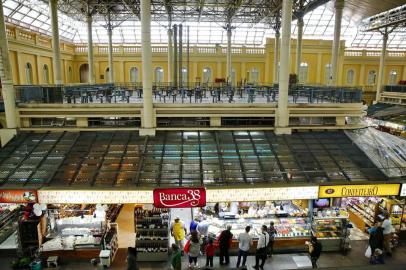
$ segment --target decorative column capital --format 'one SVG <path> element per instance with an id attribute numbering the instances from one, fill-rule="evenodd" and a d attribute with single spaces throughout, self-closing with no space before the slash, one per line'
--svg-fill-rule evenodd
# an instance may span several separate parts
<path id="1" fill-rule="evenodd" d="M 344 2 L 346 1 L 342 0 L 336 0 L 334 5 L 335 9 L 343 9 L 344 7 Z"/>

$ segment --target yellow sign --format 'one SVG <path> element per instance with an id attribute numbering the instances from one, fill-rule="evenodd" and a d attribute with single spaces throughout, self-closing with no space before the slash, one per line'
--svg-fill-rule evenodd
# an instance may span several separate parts
<path id="1" fill-rule="evenodd" d="M 319 198 L 324 198 L 345 197 L 359 197 L 378 196 L 399 195 L 400 184 L 377 184 L 375 185 L 348 185 L 326 186 L 319 186 Z"/>

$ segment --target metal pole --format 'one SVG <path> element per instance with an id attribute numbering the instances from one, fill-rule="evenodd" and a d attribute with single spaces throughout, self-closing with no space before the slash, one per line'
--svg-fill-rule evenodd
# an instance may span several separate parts
<path id="1" fill-rule="evenodd" d="M 179 56 L 178 54 L 179 60 L 178 66 L 179 72 L 178 70 L 179 82 L 178 80 L 180 89 L 183 85 L 182 72 L 183 67 L 182 58 L 183 51 L 182 34 L 183 30 L 182 29 L 182 24 L 180 24 L 179 27 Z"/>
<path id="2" fill-rule="evenodd" d="M 89 83 L 95 83 L 95 79 L 94 72 L 93 67 L 94 69 L 94 59 L 93 50 L 92 31 L 92 16 L 90 13 L 90 9 L 88 12 L 87 22 L 88 32 L 88 65 L 89 67 L 88 72 L 89 80 L 88 78 Z"/>
<path id="3" fill-rule="evenodd" d="M 168 79 L 168 83 L 170 83 L 172 82 L 173 64 L 173 51 L 172 40 L 173 32 L 171 28 L 171 26 L 170 24 L 167 32 L 168 36 L 168 74 L 167 72 Z"/>
<path id="4" fill-rule="evenodd" d="M 190 44 L 189 39 L 190 37 L 189 26 L 187 26 L 187 86 L 189 89 L 190 85 L 189 87 L 190 77 Z"/>
<path id="5" fill-rule="evenodd" d="M 13 77 L 10 59 L 9 56 L 8 44 L 6 32 L 6 27 L 4 19 L 3 6 L 3 1 L 0 1 L 0 59 L 2 68 L 2 72 L 0 72 L 2 88 L 2 94 L 4 103 L 6 120 L 6 128 L 13 129 L 17 127 L 17 120 L 15 98 L 15 91 L 13 85 Z"/>
<path id="6" fill-rule="evenodd" d="M 58 85 L 62 84 L 61 60 L 60 48 L 59 35 L 58 19 L 57 12 L 57 6 L 58 0 L 50 0 L 49 3 L 50 15 L 51 19 L 52 35 L 52 49 L 53 53 L 54 81 L 56 85 Z"/>
<path id="7" fill-rule="evenodd" d="M 297 35 L 296 60 L 296 74 L 299 80 L 300 76 L 300 67 L 301 63 L 302 47 L 303 25 L 304 27 L 303 17 L 301 14 L 298 18 L 297 23 L 298 32 Z"/>
<path id="8" fill-rule="evenodd" d="M 110 83 L 114 83 L 114 70 L 113 53 L 112 36 L 112 32 L 113 28 L 111 23 L 110 10 L 108 13 L 108 53 L 109 71 L 109 81 Z"/>
<path id="9" fill-rule="evenodd" d="M 151 36 L 151 15 L 150 8 L 151 0 L 141 0 L 141 30 L 142 52 L 142 73 L 143 95 L 143 122 L 143 128 L 150 129 L 154 127 L 153 111 L 152 88 L 152 59 Z"/>
<path id="10" fill-rule="evenodd" d="M 227 65 L 227 82 L 231 84 L 232 84 L 231 80 L 232 74 L 232 70 L 231 53 L 231 42 L 232 32 L 231 25 L 229 24 L 227 24 L 227 53 L 226 57 Z"/>
<path id="11" fill-rule="evenodd" d="M 379 102 L 381 98 L 382 87 L 383 83 L 384 75 L 385 64 L 386 56 L 386 52 L 388 37 L 389 34 L 386 28 L 385 31 L 383 34 L 383 41 L 380 59 L 379 70 L 377 83 L 376 96 L 376 102 Z"/>
<path id="12" fill-rule="evenodd" d="M 341 26 L 343 7 L 344 9 L 344 0 L 336 0 L 335 3 L 335 16 L 334 37 L 332 51 L 332 59 L 331 68 L 330 81 L 330 85 L 335 86 L 337 85 L 338 65 L 339 50 L 340 42 Z"/>
<path id="13" fill-rule="evenodd" d="M 177 47 L 177 37 L 178 33 L 177 29 L 177 25 L 175 25 L 173 26 L 174 36 L 174 42 L 173 59 L 173 85 L 176 89 L 178 85 L 178 69 L 177 60 L 178 62 L 177 55 L 178 54 Z"/>
<path id="14" fill-rule="evenodd" d="M 289 77 L 290 61 L 289 57 L 290 53 L 291 23 L 292 17 L 292 8 L 293 0 L 283 0 L 282 11 L 282 37 L 281 42 L 280 63 L 279 86 L 278 104 L 276 122 L 276 127 L 283 128 L 288 127 L 289 123 L 288 98 L 289 82 Z"/>

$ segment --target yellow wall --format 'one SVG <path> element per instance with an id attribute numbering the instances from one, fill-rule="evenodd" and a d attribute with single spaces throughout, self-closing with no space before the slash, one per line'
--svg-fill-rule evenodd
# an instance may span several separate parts
<path id="1" fill-rule="evenodd" d="M 10 57 L 14 80 L 15 84 L 26 84 L 25 64 L 30 63 L 32 67 L 32 75 L 33 83 L 44 83 L 43 65 L 48 65 L 50 84 L 54 81 L 53 74 L 52 51 L 50 42 L 47 42 L 48 37 L 33 33 L 30 40 L 23 40 L 18 34 L 19 29 L 11 26 L 6 26 L 16 34 L 9 36 Z M 246 79 L 248 80 L 247 74 L 254 68 L 259 69 L 259 82 L 269 84 L 274 82 L 273 74 L 274 66 L 274 39 L 267 38 L 265 48 L 253 52 L 254 48 L 242 48 L 240 53 L 232 54 L 232 67 L 236 73 L 236 82 Z M 332 41 L 318 40 L 303 40 L 302 61 L 308 63 L 308 73 L 307 84 L 326 84 L 326 65 L 331 62 Z M 360 56 L 344 55 L 344 40 L 340 51 L 338 79 L 340 85 L 347 85 L 347 72 L 351 69 L 355 71 L 353 86 L 367 86 L 368 71 L 375 70 L 378 75 L 379 55 L 368 55 L 364 52 Z M 198 77 L 203 80 L 203 69 L 207 67 L 211 69 L 211 75 L 212 81 L 217 78 L 226 78 L 226 55 L 219 46 L 215 51 L 198 53 L 197 47 L 193 47 L 190 56 L 190 78 L 192 82 Z M 78 83 L 80 79 L 79 68 L 81 64 L 87 63 L 87 52 L 83 50 L 75 50 L 72 44 L 63 43 L 61 47 L 62 61 L 62 80 L 66 83 Z M 116 82 L 130 82 L 130 67 L 138 67 L 138 82 L 142 82 L 142 74 L 141 55 L 139 51 L 125 54 L 121 46 L 119 52 L 114 54 L 114 64 L 115 74 L 114 78 Z M 397 80 L 406 79 L 406 56 L 395 56 L 387 57 L 385 72 L 384 84 L 389 83 L 390 70 L 395 70 L 397 74 Z M 94 71 L 97 84 L 106 82 L 107 78 L 101 79 L 101 75 L 105 76 L 105 71 L 108 66 L 107 55 L 106 51 L 99 52 L 97 45 L 95 50 L 95 62 Z M 164 71 L 163 79 L 167 82 L 167 54 L 163 51 L 153 53 L 153 79 L 155 82 L 155 67 L 162 67 Z M 291 45 L 290 72 L 295 74 L 296 68 L 296 40 L 292 39 Z M 71 80 L 69 78 L 68 67 L 72 68 Z M 186 53 L 183 60 L 186 67 Z M 377 85 L 371 85 L 372 89 Z"/>

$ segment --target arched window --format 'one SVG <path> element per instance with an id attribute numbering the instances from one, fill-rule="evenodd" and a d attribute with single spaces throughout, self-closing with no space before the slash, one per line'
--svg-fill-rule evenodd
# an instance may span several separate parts
<path id="1" fill-rule="evenodd" d="M 72 82 L 72 67 L 69 66 L 68 69 L 68 76 L 67 80 L 68 82 Z"/>
<path id="2" fill-rule="evenodd" d="M 368 73 L 368 81 L 367 81 L 369 85 L 372 85 L 376 83 L 376 71 L 374 70 L 370 70 Z"/>
<path id="3" fill-rule="evenodd" d="M 325 84 L 329 84 L 330 83 L 331 75 L 332 65 L 330 64 L 326 64 L 325 69 Z"/>
<path id="4" fill-rule="evenodd" d="M 183 67 L 182 70 L 182 83 L 185 85 L 187 83 L 188 79 L 188 75 L 187 68 Z"/>
<path id="5" fill-rule="evenodd" d="M 43 67 L 43 79 L 44 83 L 49 84 L 49 70 L 47 65 L 45 64 Z"/>
<path id="6" fill-rule="evenodd" d="M 301 84 L 307 83 L 308 77 L 308 64 L 307 62 L 303 62 L 300 64 L 298 78 L 299 79 L 299 83 L 303 83 Z"/>
<path id="7" fill-rule="evenodd" d="M 207 67 L 206 67 L 204 68 L 203 69 L 203 83 L 206 83 L 211 82 L 211 69 Z"/>
<path id="8" fill-rule="evenodd" d="M 105 72 L 105 76 L 104 77 L 106 82 L 110 82 L 111 81 L 110 78 L 110 69 L 109 68 L 110 67 L 106 68 Z"/>
<path id="9" fill-rule="evenodd" d="M 79 71 L 80 73 L 80 83 L 87 83 L 89 80 L 89 66 L 87 63 L 85 64 L 80 65 Z"/>
<path id="10" fill-rule="evenodd" d="M 395 70 L 391 70 L 389 74 L 389 85 L 393 85 L 397 84 L 397 71 Z"/>
<path id="11" fill-rule="evenodd" d="M 233 67 L 231 70 L 231 84 L 234 86 L 236 86 L 236 71 Z"/>
<path id="12" fill-rule="evenodd" d="M 252 68 L 250 72 L 250 75 L 249 82 L 254 84 L 258 84 L 259 80 L 259 70 L 256 68 Z"/>
<path id="13" fill-rule="evenodd" d="M 33 79 L 33 75 L 32 66 L 30 63 L 27 63 L 25 69 L 26 80 L 26 84 L 32 84 Z"/>
<path id="14" fill-rule="evenodd" d="M 131 67 L 130 70 L 130 82 L 132 83 L 136 83 L 138 80 L 138 71 L 137 67 Z"/>
<path id="15" fill-rule="evenodd" d="M 353 85 L 354 81 L 354 76 L 355 74 L 353 69 L 349 69 L 347 72 L 346 84 L 347 83 L 349 85 Z"/>
<path id="16" fill-rule="evenodd" d="M 159 83 L 163 82 L 164 74 L 163 68 L 159 67 L 158 66 L 155 70 L 155 83 Z"/>

